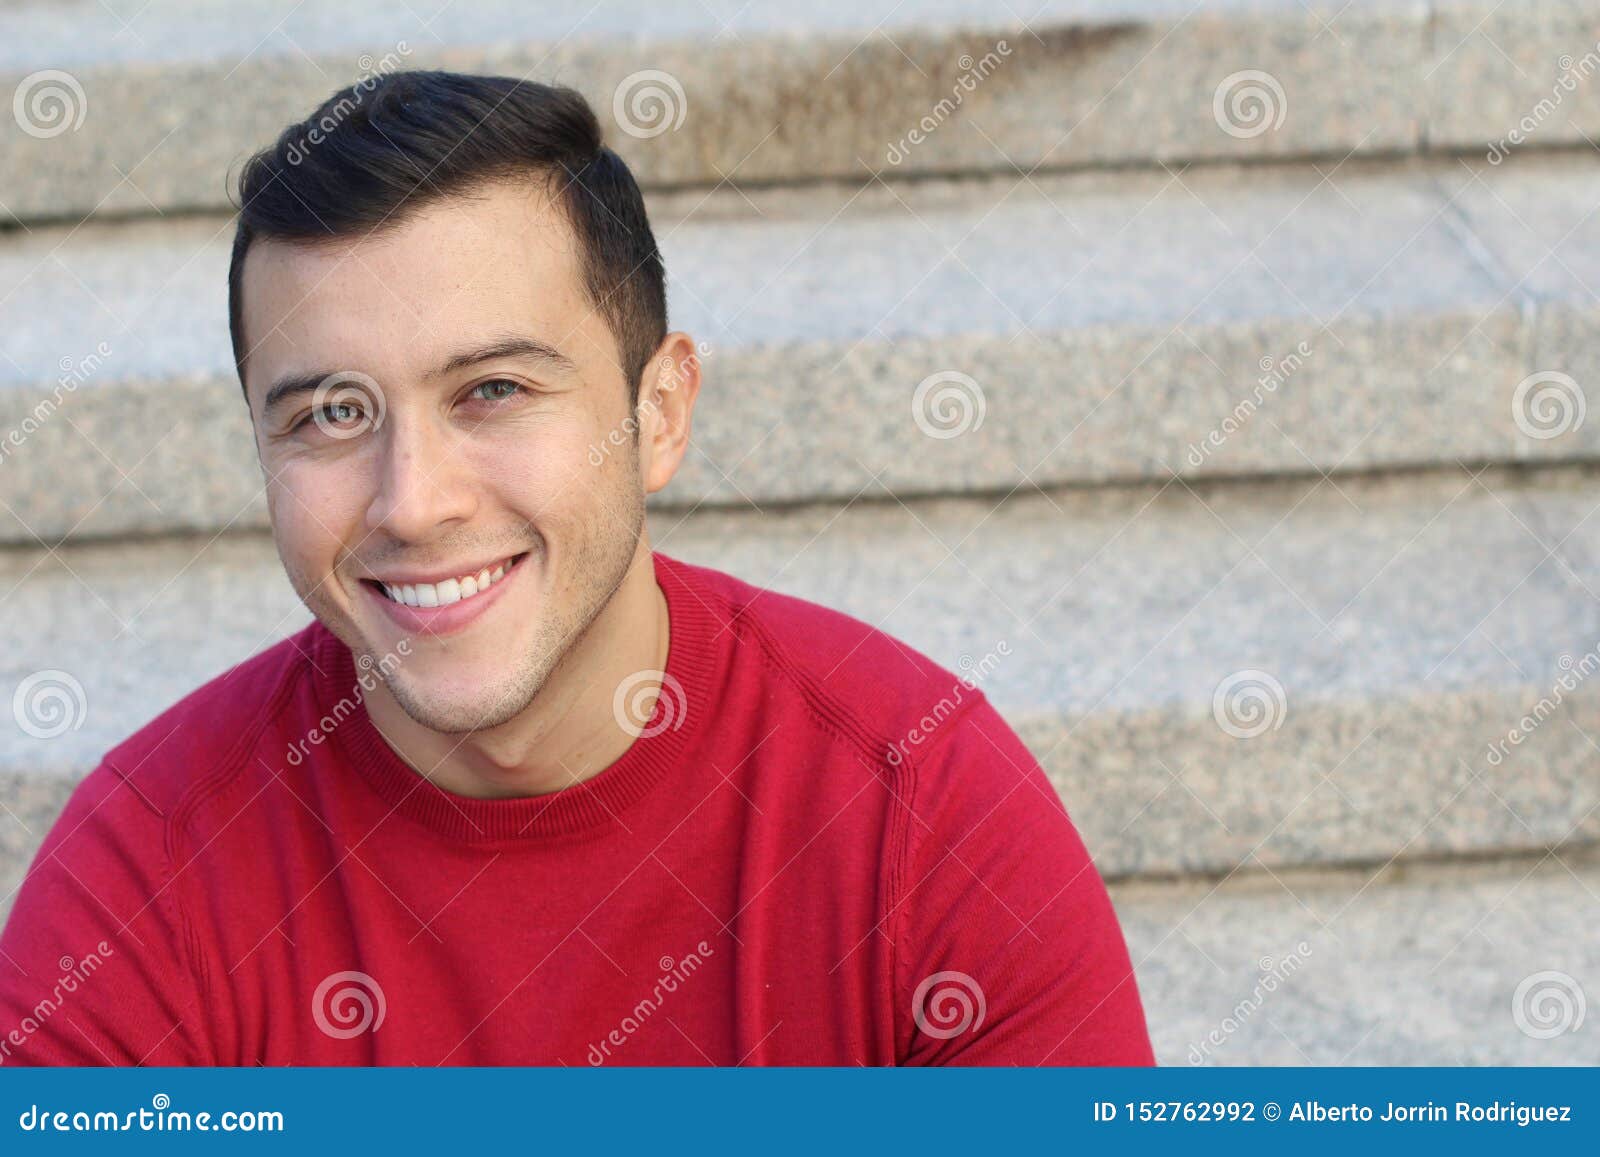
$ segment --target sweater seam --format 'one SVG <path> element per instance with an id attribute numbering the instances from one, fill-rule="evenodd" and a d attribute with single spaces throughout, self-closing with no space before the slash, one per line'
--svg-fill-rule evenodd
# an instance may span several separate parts
<path id="1" fill-rule="evenodd" d="M 762 648 L 763 653 L 772 663 L 801 693 L 810 711 L 831 726 L 830 733 L 848 740 L 876 764 L 886 764 L 887 737 L 877 735 L 855 714 L 832 698 L 824 689 L 813 683 L 807 673 L 792 660 L 783 646 L 770 632 L 765 624 L 749 610 L 751 603 L 735 604 L 719 591 L 718 596 L 731 612 L 732 625 L 747 624 Z"/>
<path id="2" fill-rule="evenodd" d="M 890 938 L 888 974 L 891 1050 L 898 1065 L 899 990 L 905 987 L 899 978 L 902 967 L 909 965 L 903 941 L 910 904 L 905 902 L 914 886 L 907 881 L 921 837 L 913 820 L 920 777 L 918 763 L 941 749 L 955 726 L 986 700 L 979 688 L 971 687 L 973 695 L 916 756 L 908 752 L 902 760 L 900 773 L 886 756 L 889 738 L 876 735 L 856 714 L 812 682 L 751 609 L 752 603 L 736 603 L 721 592 L 712 592 L 730 613 L 730 627 L 747 626 L 759 645 L 765 661 L 797 687 L 811 717 L 826 733 L 853 743 L 868 759 L 872 768 L 890 788 L 891 802 L 886 842 L 890 849 L 890 863 L 885 873 L 884 906 L 879 925 L 888 928 Z"/>
<path id="3" fill-rule="evenodd" d="M 178 868 L 180 849 L 188 820 L 202 804 L 222 793 L 236 777 L 247 755 L 270 723 L 276 720 L 292 691 L 305 676 L 305 663 L 298 658 L 281 674 L 255 724 L 247 728 L 210 770 L 182 791 L 170 814 L 165 814 L 134 787 L 134 794 L 162 824 L 162 900 L 175 924 L 183 965 L 194 985 L 193 1015 L 198 1017 L 202 1009 L 212 1002 L 214 989 L 210 962 L 197 926 L 186 911 L 179 895 L 178 877 L 189 865 Z M 198 1034 L 205 1042 L 208 1053 L 205 1063 L 216 1063 L 214 1034 L 208 1021 L 197 1020 Z M 133 787 L 132 776 L 114 757 L 114 750 L 102 758 L 106 766 L 116 773 L 126 786 Z"/>
<path id="4" fill-rule="evenodd" d="M 900 842 L 900 863 L 895 874 L 899 885 L 891 912 L 891 958 L 893 962 L 889 1006 L 896 1011 L 897 1025 L 900 1008 L 900 993 L 910 988 L 909 977 L 903 982 L 900 975 L 902 966 L 909 967 L 910 953 L 904 942 L 910 917 L 909 896 L 923 881 L 907 882 L 925 838 L 915 821 L 915 810 L 918 793 L 923 784 L 920 763 L 940 750 L 961 721 L 971 714 L 984 699 L 981 690 L 973 688 L 974 698 L 957 713 L 949 718 L 932 740 L 916 757 L 907 754 L 905 761 L 911 783 L 907 804 L 899 814 L 905 830 Z"/>

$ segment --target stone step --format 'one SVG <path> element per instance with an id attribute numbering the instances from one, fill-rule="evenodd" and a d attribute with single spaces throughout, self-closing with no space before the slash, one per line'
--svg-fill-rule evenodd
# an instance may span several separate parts
<path id="1" fill-rule="evenodd" d="M 1272 867 L 1531 850 L 1600 836 L 1600 650 L 1600 471 L 1547 468 L 1535 471 L 1445 471 L 1394 476 L 1019 493 L 1005 499 L 877 500 L 772 512 L 652 512 L 656 549 L 855 614 L 955 671 L 971 674 L 1040 758 L 1109 876 L 1227 871 L 1243 861 Z M 83 688 L 76 728 L 42 739 L 9 722 L 0 732 L 0 870 L 18 872 L 72 785 L 111 746 L 198 684 L 307 622 L 265 534 L 233 535 L 0 551 L 0 603 L 12 621 L 30 624 L 0 655 L 0 693 L 8 697 L 40 670 Z"/>
<path id="2" fill-rule="evenodd" d="M 1223 881 L 1127 882 L 1111 887 L 1137 972 L 1159 1063 L 1170 1065 L 1452 1066 L 1600 1064 L 1592 1003 L 1600 991 L 1600 938 L 1580 933 L 1600 920 L 1600 857 L 1591 849 L 1561 849 L 1546 855 L 1471 864 L 1406 864 L 1329 872 L 1239 872 Z"/>
<path id="3" fill-rule="evenodd" d="M 1498 166 L 1454 161 L 1207 169 L 659 195 L 653 207 L 671 278 L 672 321 L 704 342 L 706 375 L 689 457 L 662 499 L 669 506 L 770 504 L 845 498 L 882 486 L 903 497 L 1044 486 L 1594 457 L 1600 449 L 1600 422 L 1582 422 L 1583 388 L 1600 376 L 1600 215 L 1595 214 L 1600 157 L 1517 153 Z M 230 358 L 224 285 L 231 226 L 219 217 L 33 230 L 0 246 L 0 542 L 265 526 L 253 440 Z"/>
<path id="4" fill-rule="evenodd" d="M 879 172 L 946 173 L 1457 148 L 1481 153 L 1529 118 L 1523 134 L 1541 145 L 1583 145 L 1600 131 L 1600 107 L 1577 96 L 1593 67 L 1597 0 L 1553 0 L 1529 10 L 1485 0 L 1325 0 L 1044 0 L 1016 8 L 973 0 L 830 0 L 802 8 L 724 0 L 679 6 L 628 0 L 529 12 L 510 0 L 435 9 L 362 0 L 325 9 L 284 0 L 241 0 L 223 7 L 180 0 L 111 7 L 83 0 L 19 0 L 0 15 L 0 83 L 24 111 L 0 138 L 0 209 L 16 221 L 227 208 L 226 179 L 238 162 L 340 87 L 401 68 L 442 67 L 574 84 L 594 103 L 617 147 L 651 185 L 790 182 Z"/>

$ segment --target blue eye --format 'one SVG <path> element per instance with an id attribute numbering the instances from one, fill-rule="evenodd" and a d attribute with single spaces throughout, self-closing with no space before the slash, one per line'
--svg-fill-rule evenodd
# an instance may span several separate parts
<path id="1" fill-rule="evenodd" d="M 340 400 L 328 403 L 305 413 L 289 427 L 289 432 L 294 433 L 313 425 L 337 436 L 347 431 L 357 430 L 367 422 L 363 408 L 352 401 Z"/>
<path id="2" fill-rule="evenodd" d="M 509 399 L 523 388 L 517 383 L 506 379 L 495 379 L 478 384 L 470 391 L 470 395 L 489 401 L 504 401 Z"/>

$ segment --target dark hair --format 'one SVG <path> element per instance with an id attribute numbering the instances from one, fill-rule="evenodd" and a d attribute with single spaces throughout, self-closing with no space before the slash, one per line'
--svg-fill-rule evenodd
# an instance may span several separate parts
<path id="1" fill-rule="evenodd" d="M 586 100 L 573 89 L 502 77 L 473 76 L 443 71 L 406 70 L 364 79 L 330 96 L 306 121 L 287 127 L 274 144 L 251 157 L 238 175 L 238 219 L 228 278 L 230 331 L 236 370 L 244 384 L 241 274 L 246 252 L 256 237 L 312 242 L 397 227 L 411 212 L 443 198 L 467 194 L 491 180 L 526 178 L 540 180 L 565 213 L 579 241 L 585 290 L 614 333 L 632 404 L 648 360 L 667 332 L 664 269 L 637 183 L 623 161 L 603 143 L 600 125 Z"/>

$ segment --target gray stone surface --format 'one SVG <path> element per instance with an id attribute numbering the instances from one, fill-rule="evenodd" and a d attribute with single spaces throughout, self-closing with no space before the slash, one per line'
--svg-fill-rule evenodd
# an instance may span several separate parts
<path id="1" fill-rule="evenodd" d="M 652 0 L 611 0 L 575 8 L 543 0 L 517 5 L 486 0 L 459 8 L 442 4 L 397 6 L 385 0 L 349 0 L 335 8 L 272 0 L 45 0 L 18 0 L 7 6 L 8 26 L 25 39 L 0 44 L 0 67 L 21 68 L 43 55 L 66 64 L 112 63 L 132 57 L 162 62 L 243 57 L 258 51 L 270 56 L 317 46 L 353 53 L 388 35 L 411 34 L 417 43 L 487 44 L 506 39 L 508 26 L 519 36 L 552 41 L 593 37 L 724 38 L 858 32 L 878 27 L 893 34 L 934 23 L 968 26 L 996 8 L 973 0 L 820 0 L 805 7 L 731 0 L 707 0 L 688 6 L 663 5 Z M 1040 0 L 1016 11 L 1014 21 L 1072 20 L 1095 26 L 1146 16 L 1175 18 L 1189 12 L 1271 13 L 1289 6 L 1281 0 L 1076 0 Z M 1318 9 L 1329 20 L 1338 5 Z"/>
<path id="2" fill-rule="evenodd" d="M 0 87 L 9 92 L 40 69 L 64 70 L 82 91 L 71 103 L 86 110 L 75 130 L 34 136 L 9 123 L 0 138 L 0 205 L 14 220 L 225 207 L 225 179 L 232 166 L 334 90 L 384 66 L 444 67 L 567 82 L 584 92 L 608 120 L 618 84 L 643 69 L 667 72 L 678 82 L 686 112 L 676 129 L 646 139 L 614 131 L 617 147 L 650 184 L 782 181 L 893 169 L 907 172 L 1002 171 L 1094 163 L 1411 149 L 1422 130 L 1421 76 L 1428 46 L 1424 2 L 1303 5 L 1297 0 L 1199 4 L 1165 0 L 1054 0 L 1021 12 L 975 0 L 873 0 L 792 8 L 769 5 L 652 5 L 633 0 L 534 9 L 502 0 L 443 15 L 369 2 L 322 12 L 287 0 L 253 0 L 227 12 L 188 0 L 143 5 L 25 3 L 0 14 Z M 1249 69 L 1270 72 L 1283 95 L 1271 95 L 1273 128 L 1258 133 L 1248 105 L 1230 135 L 1213 115 L 1213 95 L 1225 77 Z M 977 83 L 959 79 L 1003 38 L 1010 52 Z M 889 151 L 927 117 L 937 127 L 896 163 Z"/>
<path id="3" fill-rule="evenodd" d="M 1462 215 L 1496 267 L 1510 278 L 1520 297 L 1533 301 L 1600 301 L 1600 195 L 1596 188 L 1592 153 L 1530 155 L 1525 150 L 1495 164 L 1473 156 L 1434 170 L 1440 189 Z"/>
<path id="4" fill-rule="evenodd" d="M 1129 941 L 1159 1061 L 1168 1065 L 1594 1065 L 1600 1062 L 1600 1032 L 1593 1005 L 1600 991 L 1600 939 L 1588 933 L 1600 919 L 1600 861 L 1592 850 L 1563 849 L 1549 855 L 1469 865 L 1420 864 L 1325 873 L 1244 871 L 1221 882 L 1127 883 L 1112 890 Z M 1581 1022 L 1559 1003 L 1564 992 L 1571 1011 L 1580 995 L 1587 1008 Z M 1516 994 L 1528 982 L 1518 1020 Z M 1542 1014 L 1533 993 L 1541 991 L 1548 1003 Z"/>
<path id="5" fill-rule="evenodd" d="M 853 613 L 954 670 L 990 669 L 981 685 L 1044 763 L 1105 872 L 1118 876 L 1528 849 L 1600 837 L 1600 692 L 1581 679 L 1573 692 L 1555 691 L 1561 674 L 1600 668 L 1600 556 L 1586 517 L 1600 505 L 1600 475 L 1570 470 L 1532 475 L 1455 471 L 1394 477 L 1017 494 L 1008 500 L 866 501 L 777 512 L 654 512 L 651 525 L 657 549 Z M 0 730 L 0 774 L 9 777 L 5 802 L 27 826 L 1 854 L 14 856 L 42 833 L 41 818 L 105 750 L 196 685 L 306 622 L 266 536 L 239 535 L 0 552 L 0 602 L 11 621 L 31 624 L 0 655 L 0 695 L 40 670 L 66 671 L 85 691 L 81 726 L 52 739 L 33 738 L 7 718 Z M 1214 713 L 1217 688 L 1245 671 L 1263 671 L 1282 691 L 1260 736 L 1229 734 Z M 1563 700 L 1550 717 L 1510 743 L 1509 730 L 1552 693 Z M 1223 718 L 1245 732 L 1252 721 L 1239 711 Z"/>
<path id="6" fill-rule="evenodd" d="M 1509 149 L 1589 144 L 1600 131 L 1600 104 L 1594 88 L 1600 81 L 1600 20 L 1595 6 L 1582 0 L 1522 0 L 1513 4 L 1487 0 L 1447 0 L 1435 4 L 1428 68 L 1428 141 L 1432 147 L 1468 149 L 1484 156 Z M 1518 144 L 1513 131 L 1519 132 L 1524 143 Z"/>
<path id="7" fill-rule="evenodd" d="M 1600 161 L 1519 156 L 1473 176 L 1455 162 L 1202 170 L 966 181 L 657 196 L 652 207 L 672 278 L 672 321 L 708 345 L 693 451 L 662 501 L 675 507 L 843 499 L 880 484 L 903 496 L 1072 483 L 1327 471 L 1593 455 L 1599 420 L 1563 439 L 1535 444 L 1511 420 L 1515 384 L 1553 360 L 1587 376 L 1600 304 L 1567 269 L 1587 275 L 1596 247 L 1583 221 Z M 106 343 L 103 362 L 0 461 L 0 541 L 265 525 L 259 473 L 228 347 L 224 286 L 229 227 L 210 218 L 32 231 L 0 247 L 0 434 L 23 429 L 40 404 L 53 405 L 61 372 Z M 944 371 L 969 377 L 954 393 L 983 400 L 958 437 L 937 438 L 938 410 L 912 411 L 919 382 Z M 1536 295 L 1514 258 L 1550 276 Z M 1490 215 L 1503 201 L 1534 229 Z"/>
<path id="8" fill-rule="evenodd" d="M 1462 471 L 1389 478 L 1225 486 L 1058 492 L 1006 500 L 858 504 L 835 520 L 832 508 L 810 508 L 782 518 L 699 514 L 666 536 L 666 548 L 714 560 L 754 581 L 844 607 L 942 661 L 987 655 L 1005 638 L 1014 652 L 984 685 L 1045 764 L 1109 872 L 1224 870 L 1252 855 L 1275 864 L 1517 847 L 1600 834 L 1600 697 L 1586 684 L 1566 696 L 1558 714 L 1492 764 L 1489 753 L 1573 664 L 1600 647 L 1600 580 L 1579 528 L 1600 497 L 1588 475 L 1540 475 L 1532 480 Z M 1214 693 L 1229 676 L 1264 670 L 1282 687 L 1281 727 L 1248 740 L 1224 733 L 1213 716 Z"/>
<path id="9" fill-rule="evenodd" d="M 1563 376 L 1533 386 L 1519 407 L 1531 431 L 1518 433 L 1516 455 L 1527 460 L 1567 460 L 1593 457 L 1600 448 L 1600 413 L 1588 417 L 1589 403 L 1600 404 L 1600 290 L 1600 183 L 1595 182 L 1590 153 L 1527 164 L 1473 160 L 1441 174 L 1441 186 L 1468 220 L 1472 234 L 1481 240 L 1489 259 L 1513 284 L 1516 298 L 1535 316 L 1529 372 Z M 1501 404 L 1507 413 L 1515 412 L 1516 383 L 1506 387 Z M 1600 48 L 1595 51 L 1593 84 L 1600 87 Z"/>

